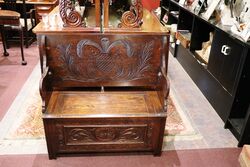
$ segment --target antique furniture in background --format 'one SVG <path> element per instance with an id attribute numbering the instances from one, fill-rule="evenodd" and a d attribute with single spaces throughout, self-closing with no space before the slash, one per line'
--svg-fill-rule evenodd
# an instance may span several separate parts
<path id="1" fill-rule="evenodd" d="M 0 6 L 2 9 L 16 11 L 20 13 L 21 15 L 21 24 L 23 28 L 24 36 L 24 41 L 26 48 L 36 40 L 36 36 L 32 31 L 32 30 L 36 25 L 39 21 L 41 21 L 43 15 L 48 15 L 58 4 L 58 0 L 8 0 L 0 0 Z M 7 34 L 8 38 L 6 40 L 15 42 L 19 41 L 19 37 L 12 33 Z"/>
<path id="2" fill-rule="evenodd" d="M 134 1 L 128 9 L 115 7 L 106 0 L 102 3 L 98 0 L 85 6 L 83 11 L 83 7 L 72 6 L 72 1 L 64 0 L 60 2 L 60 9 L 56 8 L 50 15 L 48 19 L 55 20 L 60 24 L 46 26 L 47 22 L 42 22 L 33 30 L 37 35 L 40 53 L 42 77 L 40 84 L 40 91 L 42 99 L 43 117 L 49 158 L 54 159 L 59 156 L 64 156 L 76 154 L 127 152 L 146 152 L 160 155 L 162 146 L 166 117 L 166 108 L 169 89 L 169 83 L 167 79 L 168 55 L 168 45 L 169 37 L 168 32 L 161 25 L 157 18 L 148 11 L 143 9 L 140 0 Z"/>
<path id="3" fill-rule="evenodd" d="M 59 1 L 57 0 L 29 0 L 28 3 L 34 6 L 34 8 L 36 11 L 36 18 L 37 22 L 40 22 L 42 20 L 42 16 L 44 15 L 48 15 L 58 4 Z"/>
<path id="4" fill-rule="evenodd" d="M 9 52 L 8 54 L 7 50 L 5 36 L 5 32 L 4 34 L 5 29 L 13 29 L 18 30 L 18 31 L 20 35 L 20 40 L 21 56 L 22 60 L 21 64 L 24 65 L 28 64 L 27 63 L 24 58 L 23 49 L 23 30 L 20 21 L 20 14 L 14 11 L 6 10 L 0 10 L 0 25 L 1 35 L 4 51 L 4 56 L 9 56 Z"/>
<path id="5" fill-rule="evenodd" d="M 29 9 L 27 8 L 26 1 L 24 0 L 22 0 L 22 3 L 17 3 L 17 1 L 15 0 L 4 0 L 3 3 L 0 4 L 2 9 L 7 10 L 15 11 L 20 13 L 20 25 L 22 26 L 23 30 L 24 37 L 24 41 L 26 48 L 35 40 L 35 36 L 32 32 L 32 29 L 35 27 L 36 23 L 35 14 L 35 10 L 31 8 Z M 14 39 L 13 37 L 13 33 L 7 33 L 6 42 L 8 42 L 8 40 Z"/>

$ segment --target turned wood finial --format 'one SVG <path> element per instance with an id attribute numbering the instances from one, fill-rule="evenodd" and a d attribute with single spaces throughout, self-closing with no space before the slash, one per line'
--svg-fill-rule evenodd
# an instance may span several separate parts
<path id="1" fill-rule="evenodd" d="M 132 0 L 131 3 L 130 10 L 123 13 L 121 20 L 121 22 L 118 26 L 118 27 L 127 28 L 136 28 L 140 27 L 142 23 L 143 13 L 143 7 L 141 1 L 142 0 Z"/>
<path id="2" fill-rule="evenodd" d="M 61 17 L 65 27 L 75 27 L 84 26 L 86 25 L 84 21 L 82 19 L 81 14 L 76 11 L 73 2 L 72 4 L 72 0 L 60 0 L 59 8 L 60 14 Z"/>

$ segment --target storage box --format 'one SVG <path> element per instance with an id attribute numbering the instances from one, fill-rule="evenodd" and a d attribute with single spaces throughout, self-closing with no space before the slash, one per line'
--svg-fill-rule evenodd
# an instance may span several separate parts
<path id="1" fill-rule="evenodd" d="M 57 92 L 53 92 L 47 111 L 43 116 L 44 125 L 46 134 L 47 145 L 50 159 L 55 159 L 57 156 L 64 155 L 74 154 L 112 152 L 151 152 L 155 155 L 160 155 L 161 151 L 163 137 L 166 118 L 166 112 L 164 112 L 156 91 L 146 91 L 106 92 L 91 92 L 59 91 Z"/>
<path id="2" fill-rule="evenodd" d="M 185 47 L 185 48 L 189 48 L 190 44 L 191 34 L 188 30 L 178 30 L 176 34 L 176 38 L 180 41 L 181 45 Z"/>

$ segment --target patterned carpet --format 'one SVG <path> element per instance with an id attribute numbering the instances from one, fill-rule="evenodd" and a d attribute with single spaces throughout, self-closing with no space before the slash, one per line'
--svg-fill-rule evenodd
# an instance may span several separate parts
<path id="1" fill-rule="evenodd" d="M 20 120 L 10 131 L 7 137 L 5 138 L 14 139 L 19 139 L 40 138 L 44 138 L 44 129 L 43 127 L 41 105 L 42 105 L 40 95 L 38 91 L 38 90 L 28 99 L 31 100 L 27 103 L 29 103 L 28 107 L 24 112 L 23 110 L 24 114 L 20 119 Z"/>
<path id="2" fill-rule="evenodd" d="M 18 122 L 10 131 L 7 137 L 6 138 L 12 139 L 16 139 L 37 138 L 44 138 L 44 132 L 42 119 L 41 104 L 42 106 L 40 95 L 38 91 L 38 90 L 32 94 L 27 100 L 29 100 L 28 102 L 28 106 L 26 110 L 20 112 L 24 112 L 24 113 Z M 165 135 L 173 136 L 176 135 L 180 134 L 187 133 L 187 131 L 191 131 L 190 126 L 186 124 L 185 123 L 178 112 L 173 102 L 172 98 L 168 98 L 168 109 L 167 116 L 168 114 L 165 131 Z"/>

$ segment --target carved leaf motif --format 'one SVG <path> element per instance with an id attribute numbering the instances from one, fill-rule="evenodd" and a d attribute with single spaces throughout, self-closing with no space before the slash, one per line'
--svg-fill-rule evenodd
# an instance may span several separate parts
<path id="1" fill-rule="evenodd" d="M 81 40 L 77 45 L 77 53 L 78 57 L 82 58 L 84 56 L 84 52 L 85 46 L 92 46 L 96 48 L 100 51 L 102 51 L 102 49 L 99 45 L 98 43 L 97 45 L 97 43 L 87 39 L 85 40 Z"/>
<path id="2" fill-rule="evenodd" d="M 127 129 L 121 132 L 121 134 L 120 139 L 129 140 L 127 139 L 132 140 L 137 140 L 141 138 L 140 130 L 139 132 L 138 129 L 134 128 L 130 128 L 128 129 Z"/>
<path id="3" fill-rule="evenodd" d="M 109 127 L 105 128 L 101 127 L 99 128 L 73 128 L 68 131 L 66 135 L 68 139 L 67 138 L 67 143 L 75 143 L 104 142 L 141 142 L 144 140 L 144 136 L 146 128 L 144 127 L 139 128 L 137 127 L 125 127 L 127 128 L 121 127 Z"/>
<path id="4" fill-rule="evenodd" d="M 91 132 L 91 131 L 86 130 L 81 128 L 76 128 L 72 130 L 71 130 L 69 134 L 70 138 L 70 141 L 94 141 L 95 139 L 95 138 Z"/>
<path id="5" fill-rule="evenodd" d="M 151 70 L 150 61 L 151 57 L 153 53 L 154 45 L 154 41 L 147 42 L 144 46 L 135 48 L 138 50 L 135 55 L 134 50 L 130 42 L 126 40 L 117 40 L 111 43 L 108 38 L 102 38 L 99 44 L 91 40 L 87 39 L 82 40 L 78 42 L 75 55 L 71 48 L 71 45 L 69 44 L 65 46 L 61 45 L 58 46 L 61 55 L 60 55 L 63 66 L 64 69 L 68 69 L 68 75 L 62 79 L 67 80 L 75 80 L 83 82 L 88 82 L 102 80 L 108 81 L 111 80 L 134 80 L 139 79 L 143 77 L 145 72 Z M 122 61 L 127 60 L 126 64 Z M 126 51 L 126 53 L 123 52 Z"/>
<path id="6" fill-rule="evenodd" d="M 148 43 L 147 42 L 143 49 L 138 59 L 140 59 L 137 61 L 138 65 L 137 63 L 137 68 L 132 66 L 131 69 L 131 70 L 127 77 L 128 80 L 133 80 L 135 78 L 139 78 L 143 77 L 143 73 L 149 69 L 150 69 L 149 61 L 151 57 L 154 46 L 154 42 L 152 41 Z"/>
<path id="7" fill-rule="evenodd" d="M 138 65 L 142 68 L 139 69 L 140 73 L 142 73 L 148 69 L 150 67 L 148 66 L 147 65 L 150 59 L 150 55 L 152 55 L 153 50 L 154 46 L 154 42 L 152 41 L 148 43 L 147 42 L 143 50 L 142 55 L 139 60 L 139 64 L 141 65 Z"/>
<path id="8" fill-rule="evenodd" d="M 79 73 L 76 71 L 79 71 L 75 68 L 74 63 L 73 57 L 70 52 L 71 46 L 70 44 L 66 45 L 58 45 L 57 48 L 58 49 L 60 53 L 60 57 L 61 61 L 65 63 L 66 64 L 67 64 L 68 71 L 71 71 L 71 73 L 75 74 Z"/>
<path id="9" fill-rule="evenodd" d="M 58 48 L 61 54 L 61 57 L 62 61 L 63 61 L 68 64 L 72 64 L 73 62 L 72 56 L 70 55 L 70 51 L 71 45 L 70 44 L 65 46 L 63 45 L 58 45 Z"/>
<path id="10" fill-rule="evenodd" d="M 97 43 L 91 40 L 85 39 L 86 40 L 81 40 L 77 45 L 77 53 L 78 57 L 82 57 L 84 54 L 84 47 L 87 46 L 92 46 L 96 48 L 102 53 L 109 53 L 110 50 L 114 47 L 118 45 L 123 45 L 126 49 L 128 57 L 134 56 L 133 55 L 134 51 L 129 42 L 125 40 L 120 40 L 114 41 L 114 42 L 110 44 L 110 42 L 108 38 L 102 38 L 101 41 L 101 46 Z"/>

